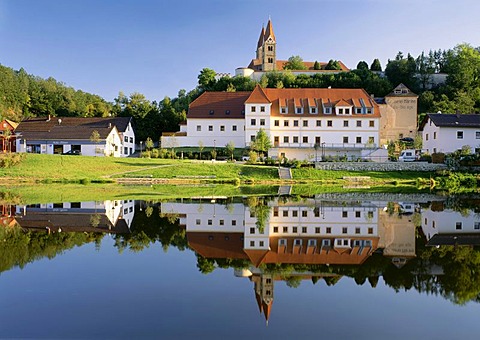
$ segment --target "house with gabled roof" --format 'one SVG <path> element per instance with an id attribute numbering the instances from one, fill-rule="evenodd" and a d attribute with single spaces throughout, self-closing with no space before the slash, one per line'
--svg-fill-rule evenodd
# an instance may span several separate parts
<path id="1" fill-rule="evenodd" d="M 16 149 L 15 144 L 15 134 L 14 132 L 18 125 L 18 124 L 8 119 L 4 119 L 4 120 L 0 122 L 0 152 L 15 152 Z"/>
<path id="2" fill-rule="evenodd" d="M 480 152 L 480 114 L 452 114 L 430 113 L 425 116 L 420 125 L 419 130 L 422 134 L 423 145 L 423 149 L 430 153 L 450 153 L 461 149 L 465 146 L 469 146 L 473 152 Z"/>
<path id="3" fill-rule="evenodd" d="M 49 154 L 75 153 L 90 156 L 104 156 L 125 157 L 129 156 L 135 152 L 135 137 L 131 117 L 114 117 L 104 118 L 94 117 L 90 118 L 76 117 L 49 117 L 43 117 L 29 118 L 21 122 L 16 129 L 16 135 L 17 139 L 16 144 L 17 152 L 23 152 Z M 98 139 L 92 136 L 97 135 Z"/>
<path id="4" fill-rule="evenodd" d="M 161 140 L 163 147 L 176 146 L 186 146 L 197 147 L 201 144 L 210 147 L 222 147 L 231 141 L 239 148 L 249 147 L 259 130 L 263 129 L 269 136 L 273 147 L 269 152 L 269 157 L 286 157 L 290 159 L 313 160 L 328 156 L 340 156 L 352 159 L 367 158 L 374 160 L 386 160 L 386 153 L 379 145 L 379 127 L 380 113 L 377 103 L 362 89 L 322 89 L 318 88 L 302 89 L 274 89 L 257 87 L 251 92 L 206 92 L 190 104 L 186 125 L 181 125 L 180 133 L 164 133 Z"/>

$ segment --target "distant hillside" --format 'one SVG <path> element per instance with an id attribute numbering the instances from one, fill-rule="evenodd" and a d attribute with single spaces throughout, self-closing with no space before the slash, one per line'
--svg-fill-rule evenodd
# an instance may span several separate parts
<path id="1" fill-rule="evenodd" d="M 7 118 L 18 122 L 27 117 L 36 116 L 44 116 L 49 114 L 57 116 L 73 116 L 94 117 L 108 116 L 112 110 L 112 104 L 106 101 L 99 96 L 73 89 L 58 81 L 53 78 L 44 79 L 33 75 L 27 74 L 23 68 L 17 71 L 5 66 L 0 65 L 0 118 Z"/>

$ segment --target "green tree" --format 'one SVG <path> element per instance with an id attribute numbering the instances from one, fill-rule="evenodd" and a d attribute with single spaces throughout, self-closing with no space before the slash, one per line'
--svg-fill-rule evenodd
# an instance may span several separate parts
<path id="1" fill-rule="evenodd" d="M 99 154 L 98 144 L 100 141 L 100 135 L 98 131 L 97 130 L 93 130 L 90 137 L 90 141 L 95 144 L 95 154 L 96 156 L 98 152 Z"/>
<path id="2" fill-rule="evenodd" d="M 198 77 L 198 84 L 201 90 L 204 91 L 212 90 L 216 83 L 216 73 L 214 70 L 207 68 L 203 68 L 200 72 L 199 76 Z"/>
<path id="3" fill-rule="evenodd" d="M 225 147 L 228 155 L 231 159 L 233 162 L 234 153 L 235 149 L 235 145 L 233 141 L 229 141 L 231 142 L 227 143 Z"/>
<path id="4" fill-rule="evenodd" d="M 148 151 L 149 151 L 154 147 L 154 143 L 152 139 L 149 137 L 148 137 L 145 142 L 145 146 L 147 150 Z"/>
<path id="5" fill-rule="evenodd" d="M 359 70 L 368 70 L 368 65 L 366 61 L 360 61 L 357 65 L 356 69 Z"/>
<path id="6" fill-rule="evenodd" d="M 204 142 L 200 140 L 198 143 L 199 149 L 199 158 L 201 161 L 202 157 L 202 153 L 205 147 L 204 143 L 202 143 Z"/>
<path id="7" fill-rule="evenodd" d="M 339 62 L 336 60 L 334 60 L 330 59 L 325 68 L 327 70 L 341 70 L 341 66 Z"/>
<path id="8" fill-rule="evenodd" d="M 263 128 L 261 128 L 257 133 L 255 138 L 254 141 L 252 141 L 250 146 L 252 150 L 258 152 L 262 157 L 264 153 L 268 153 L 268 151 L 272 146 L 272 144 L 270 138 Z"/>
<path id="9" fill-rule="evenodd" d="M 300 56 L 296 55 L 297 56 L 291 56 L 285 64 L 284 67 L 285 70 L 306 70 L 307 68 L 303 61 L 303 60 Z"/>
<path id="10" fill-rule="evenodd" d="M 425 91 L 429 86 L 431 82 L 432 76 L 435 72 L 435 62 L 432 55 L 427 55 L 423 52 L 416 58 L 416 76 L 418 77 L 422 91 Z"/>
<path id="11" fill-rule="evenodd" d="M 409 53 L 405 59 L 402 52 L 398 52 L 395 60 L 388 60 L 387 66 L 385 70 L 385 74 L 390 82 L 395 86 L 402 83 L 411 89 L 417 89 L 416 68 L 416 61 Z"/>
<path id="12" fill-rule="evenodd" d="M 379 60 L 379 59 L 375 58 L 377 59 L 374 59 L 370 67 L 371 72 L 372 71 L 376 71 L 381 72 L 382 70 L 381 64 Z"/>
<path id="13" fill-rule="evenodd" d="M 317 61 L 315 61 L 314 64 L 313 69 L 316 70 L 321 70 L 321 66 L 319 62 Z"/>

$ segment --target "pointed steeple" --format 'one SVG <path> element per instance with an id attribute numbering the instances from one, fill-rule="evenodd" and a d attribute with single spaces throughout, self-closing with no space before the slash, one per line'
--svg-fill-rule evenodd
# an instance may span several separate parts
<path id="1" fill-rule="evenodd" d="M 276 39 L 273 30 L 273 26 L 271 20 L 269 19 L 266 30 L 264 34 L 264 39 L 265 41 L 269 39 L 271 37 L 274 42 L 276 41 Z"/>
<path id="2" fill-rule="evenodd" d="M 262 28 L 261 32 L 257 45 L 257 49 L 261 47 L 263 45 L 265 36 L 265 28 L 263 25 Z"/>

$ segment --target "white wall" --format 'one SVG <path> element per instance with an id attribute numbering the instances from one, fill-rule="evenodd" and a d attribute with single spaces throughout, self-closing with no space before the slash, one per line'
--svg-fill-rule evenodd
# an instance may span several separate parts
<path id="1" fill-rule="evenodd" d="M 425 125 L 422 134 L 423 144 L 423 148 L 430 154 L 435 152 L 450 153 L 461 149 L 464 145 L 469 145 L 474 153 L 475 148 L 480 148 L 480 138 L 477 138 L 476 132 L 480 132 L 480 128 L 472 128 L 460 127 L 456 128 L 446 127 L 438 127 L 429 119 Z M 457 131 L 463 131 L 463 139 L 457 139 Z"/>

